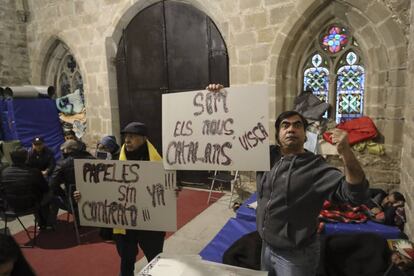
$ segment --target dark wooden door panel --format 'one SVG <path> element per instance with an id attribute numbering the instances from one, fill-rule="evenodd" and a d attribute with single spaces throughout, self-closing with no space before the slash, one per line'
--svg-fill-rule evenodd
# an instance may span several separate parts
<path id="1" fill-rule="evenodd" d="M 149 133 L 149 138 L 151 142 L 157 149 L 159 153 L 162 153 L 162 143 L 161 136 L 162 130 L 161 126 L 162 122 L 161 117 L 161 103 L 162 91 L 158 90 L 140 90 L 130 94 L 131 104 L 133 112 L 133 116 L 132 121 L 139 121 L 144 123 L 147 125 Z"/>
<path id="2" fill-rule="evenodd" d="M 116 60 L 117 79 L 118 89 L 118 103 L 119 107 L 120 125 L 122 129 L 127 123 L 132 121 L 132 116 L 133 114 L 131 110 L 129 105 L 130 101 L 128 87 L 128 75 L 126 62 L 126 58 L 124 49 L 124 39 L 121 39 L 119 45 L 119 49 L 117 53 Z"/>
<path id="3" fill-rule="evenodd" d="M 170 1 L 165 1 L 166 36 L 168 48 L 167 49 L 168 69 L 169 91 L 175 91 L 184 89 L 187 90 L 195 90 L 206 86 L 209 82 L 208 61 L 209 44 L 208 40 L 207 23 L 208 17 L 202 12 L 187 4 Z"/>
<path id="4" fill-rule="evenodd" d="M 158 90 L 160 87 L 167 86 L 167 76 L 164 43 L 165 43 L 164 34 L 163 3 L 161 2 L 145 9 L 136 16 L 130 23 L 124 33 L 126 40 L 126 49 L 128 78 L 130 93 L 139 93 L 140 89 L 153 89 Z"/>
<path id="5" fill-rule="evenodd" d="M 226 46 L 222 37 L 216 26 L 207 15 L 188 4 L 174 1 L 162 1 L 152 5 L 138 13 L 127 26 L 120 41 L 116 59 L 120 123 L 121 128 L 131 121 L 140 121 L 147 124 L 151 141 L 161 154 L 162 150 L 162 116 L 161 104 L 162 94 L 180 91 L 203 89 L 209 83 L 220 83 L 229 86 L 228 59 Z M 184 172 L 178 174 L 181 181 L 187 179 L 191 182 L 200 182 L 207 181 L 207 172 Z"/>
<path id="6" fill-rule="evenodd" d="M 226 85 L 224 86 L 229 86 L 229 78 L 228 61 L 229 63 L 226 46 L 222 37 L 219 31 L 214 23 L 209 19 L 208 24 L 210 37 L 209 66 L 209 74 L 210 78 L 209 83 L 220 83 Z"/>

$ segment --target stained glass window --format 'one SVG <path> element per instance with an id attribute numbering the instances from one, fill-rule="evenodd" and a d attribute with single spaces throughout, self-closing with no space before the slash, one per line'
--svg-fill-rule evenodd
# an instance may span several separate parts
<path id="1" fill-rule="evenodd" d="M 325 113 L 324 118 L 330 117 L 339 122 L 362 116 L 364 105 L 364 91 L 365 73 L 362 59 L 358 52 L 359 45 L 348 29 L 338 24 L 331 24 L 326 28 L 310 43 L 307 52 L 307 58 L 303 67 L 303 90 L 310 90 L 321 100 L 330 104 L 332 110 L 329 114 Z"/>
<path id="2" fill-rule="evenodd" d="M 58 96 L 64 96 L 75 91 L 75 90 L 80 89 L 82 95 L 83 91 L 83 80 L 80 72 L 79 67 L 74 57 L 69 53 L 63 58 L 63 62 L 60 65 L 59 71 L 60 75 L 57 86 L 58 88 Z"/>
<path id="3" fill-rule="evenodd" d="M 363 116 L 363 108 L 364 86 L 365 74 L 364 67 L 356 63 L 360 60 L 355 52 L 349 51 L 343 58 L 346 65 L 340 67 L 337 72 L 336 93 L 337 93 L 336 104 L 336 121 L 339 122 L 358 117 Z"/>
<path id="4" fill-rule="evenodd" d="M 328 33 L 322 35 L 321 44 L 323 50 L 328 51 L 333 54 L 340 52 L 341 50 L 345 48 L 348 43 L 348 33 L 346 29 L 342 27 L 336 26 L 332 26 L 328 29 Z"/>
<path id="5" fill-rule="evenodd" d="M 304 72 L 304 86 L 305 90 L 310 90 L 322 101 L 328 102 L 329 78 L 329 71 L 326 66 L 326 62 L 318 52 L 311 57 L 310 63 L 308 67 Z"/>

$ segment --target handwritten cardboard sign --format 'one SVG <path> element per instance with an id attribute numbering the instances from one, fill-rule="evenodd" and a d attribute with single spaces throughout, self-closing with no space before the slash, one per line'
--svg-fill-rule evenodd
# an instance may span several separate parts
<path id="1" fill-rule="evenodd" d="M 176 197 L 175 193 L 176 183 L 175 171 L 165 171 L 162 162 L 103 160 L 89 160 L 75 160 L 75 167 L 76 187 L 81 193 L 81 199 L 78 204 L 80 221 L 80 225 L 130 229 L 172 231 L 177 230 L 176 215 Z"/>
<path id="2" fill-rule="evenodd" d="M 269 152 L 268 87 L 264 85 L 226 88 L 220 92 L 196 91 L 162 95 L 163 155 L 163 161 L 165 169 L 186 170 L 225 170 L 264 171 L 269 170 Z"/>

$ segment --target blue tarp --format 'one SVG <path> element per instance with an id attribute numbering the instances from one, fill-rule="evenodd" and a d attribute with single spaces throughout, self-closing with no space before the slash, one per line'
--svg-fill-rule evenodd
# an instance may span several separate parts
<path id="1" fill-rule="evenodd" d="M 324 234 L 326 235 L 345 234 L 366 233 L 364 232 L 374 233 L 379 235 L 386 239 L 397 239 L 401 238 L 401 233 L 398 227 L 385 225 L 384 224 L 376 223 L 372 221 L 368 221 L 364 223 L 325 223 Z"/>
<path id="2" fill-rule="evenodd" d="M 198 254 L 205 260 L 221 263 L 224 252 L 236 241 L 244 235 L 256 231 L 256 217 L 255 210 L 247 207 L 248 204 L 256 201 L 257 195 L 255 193 L 245 201 L 237 211 L 236 218 L 231 218 L 207 246 Z M 400 230 L 396 227 L 389 226 L 369 221 L 368 222 L 359 224 L 352 223 L 325 223 L 324 235 L 360 233 L 365 232 L 375 233 L 387 239 L 393 239 L 400 238 Z"/>
<path id="3" fill-rule="evenodd" d="M 206 247 L 201 251 L 199 255 L 205 260 L 222 263 L 223 254 L 232 244 L 246 234 L 256 231 L 256 223 L 254 222 L 231 218 Z"/>
<path id="4" fill-rule="evenodd" d="M 62 129 L 60 122 L 56 105 L 54 100 L 46 98 L 22 98 L 18 99 L 8 99 L 0 100 L 0 107 L 2 127 L 2 140 L 8 141 L 13 140 L 20 140 L 23 146 L 30 149 L 32 139 L 36 136 L 40 136 L 45 140 L 45 144 L 54 152 L 56 160 L 60 158 L 60 146 L 64 141 Z"/>
<path id="5" fill-rule="evenodd" d="M 236 214 L 236 218 L 248 221 L 252 221 L 255 222 L 256 220 L 256 214 L 255 209 L 253 209 L 246 206 L 256 201 L 257 199 L 257 193 L 254 193 L 239 207 Z"/>
<path id="6" fill-rule="evenodd" d="M 323 234 L 327 235 L 338 234 L 342 234 L 361 233 L 366 232 L 375 233 L 387 239 L 393 239 L 400 238 L 401 233 L 398 227 L 385 225 L 371 221 L 368 221 L 364 223 L 326 223 Z M 257 194 L 255 193 L 245 201 L 240 207 L 237 211 L 236 218 L 251 221 L 256 221 L 256 217 L 255 210 L 247 207 L 247 205 L 257 200 Z"/>

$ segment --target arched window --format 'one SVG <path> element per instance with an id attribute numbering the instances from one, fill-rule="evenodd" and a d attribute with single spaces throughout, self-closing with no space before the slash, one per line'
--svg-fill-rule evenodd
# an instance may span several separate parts
<path id="1" fill-rule="evenodd" d="M 337 94 L 336 101 L 336 118 L 338 122 L 349 119 L 362 116 L 363 114 L 364 79 L 365 78 L 364 67 L 356 64 L 359 59 L 355 52 L 349 51 L 342 59 L 340 63 L 341 65 L 337 70 L 336 93 Z"/>
<path id="2" fill-rule="evenodd" d="M 83 79 L 77 62 L 75 58 L 67 46 L 60 40 L 56 40 L 50 48 L 48 53 L 46 65 L 43 69 L 42 79 L 42 83 L 46 85 L 51 85 L 55 86 L 56 90 L 57 97 L 61 97 L 66 95 L 72 93 L 78 89 L 80 90 L 80 94 L 83 95 Z"/>
<path id="3" fill-rule="evenodd" d="M 75 59 L 71 53 L 67 53 L 63 60 L 60 64 L 57 76 L 58 76 L 57 82 L 56 84 L 58 95 L 64 96 L 73 92 L 78 89 L 83 93 L 83 83 L 81 74 L 77 63 Z"/>
<path id="4" fill-rule="evenodd" d="M 361 56 L 360 57 L 357 41 L 352 37 L 347 29 L 337 24 L 331 24 L 319 34 L 310 46 L 306 53 L 306 59 L 303 68 L 303 90 L 310 90 L 320 99 L 330 104 L 331 108 L 330 112 L 324 115 L 325 118 L 329 117 L 334 119 L 339 122 L 362 116 L 363 112 L 364 90 L 365 72 Z"/>
<path id="5" fill-rule="evenodd" d="M 328 102 L 329 96 L 328 91 L 329 93 L 329 66 L 327 60 L 322 57 L 319 53 L 314 53 L 309 59 L 305 67 L 304 76 L 304 84 L 305 90 L 309 91 L 310 90 L 322 101 Z M 324 115 L 325 119 L 328 115 L 327 113 Z"/>

